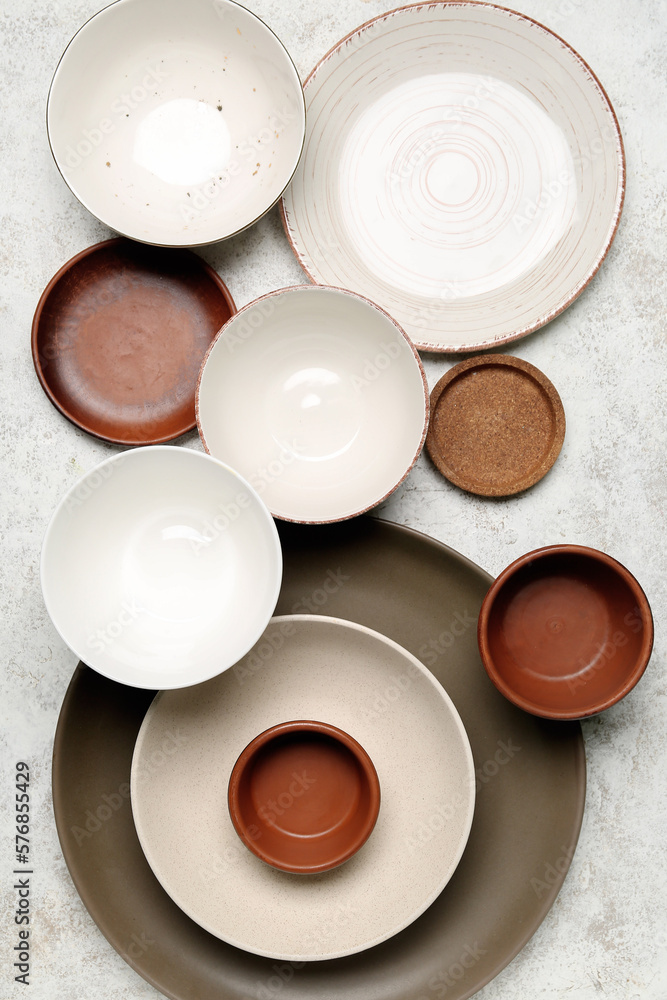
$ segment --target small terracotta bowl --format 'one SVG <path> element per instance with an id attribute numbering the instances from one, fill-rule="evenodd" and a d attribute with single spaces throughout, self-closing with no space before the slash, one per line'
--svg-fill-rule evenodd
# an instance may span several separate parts
<path id="1" fill-rule="evenodd" d="M 637 683 L 648 664 L 653 644 L 653 621 L 648 601 L 636 579 L 620 563 L 598 550 L 578 545 L 554 545 L 531 551 L 507 567 L 492 585 L 483 602 L 478 621 L 478 641 L 483 664 L 498 690 L 517 706 L 534 715 L 559 720 L 578 719 L 597 714 L 621 700 Z"/>
<path id="2" fill-rule="evenodd" d="M 311 721 L 292 721 L 273 726 L 255 738 L 242 752 L 233 768 L 229 783 L 228 800 L 231 819 L 240 838 L 256 856 L 274 868 L 297 874 L 321 873 L 339 866 L 353 856 L 368 839 L 376 823 L 380 805 L 380 787 L 376 771 L 367 753 L 351 736 L 329 724 Z"/>

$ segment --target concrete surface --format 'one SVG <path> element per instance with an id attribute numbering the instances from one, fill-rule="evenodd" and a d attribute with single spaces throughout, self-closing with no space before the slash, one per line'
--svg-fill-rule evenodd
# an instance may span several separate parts
<path id="1" fill-rule="evenodd" d="M 618 113 L 627 149 L 628 191 L 619 233 L 605 264 L 586 291 L 561 317 L 507 351 L 536 364 L 553 380 L 563 400 L 569 426 L 562 454 L 551 473 L 533 489 L 514 499 L 490 501 L 464 494 L 441 479 L 424 455 L 402 488 L 382 508 L 379 516 L 418 528 L 455 547 L 494 574 L 528 549 L 563 540 L 596 546 L 618 558 L 638 576 L 652 604 L 656 621 L 656 647 L 645 678 L 622 704 L 583 725 L 588 759 L 588 800 L 583 832 L 570 873 L 552 911 L 527 947 L 479 996 L 486 1000 L 666 1000 L 667 950 L 665 835 L 667 828 L 667 694 L 665 682 L 666 452 L 665 223 L 665 52 L 667 8 L 660 0 L 523 0 L 521 9 L 558 32 L 580 52 L 602 80 Z M 52 510 L 66 489 L 84 472 L 116 450 L 75 429 L 50 405 L 35 377 L 30 352 L 30 324 L 39 295 L 54 272 L 76 252 L 109 235 L 68 192 L 51 159 L 44 122 L 47 88 L 60 54 L 76 29 L 99 8 L 97 0 L 5 0 L 0 14 L 3 49 L 0 128 L 2 156 L 2 418 L 2 661 L 0 685 L 2 766 L 0 860 L 0 998 L 29 995 L 10 973 L 10 954 L 15 941 L 13 875 L 13 764 L 20 759 L 32 763 L 34 885 L 30 997 L 36 1000 L 102 997 L 113 1000 L 145 1000 L 159 996 L 109 946 L 80 902 L 59 850 L 50 795 L 50 757 L 58 711 L 77 660 L 57 636 L 43 607 L 38 570 L 41 539 Z M 385 0 L 250 0 L 249 5 L 285 40 L 303 77 L 340 36 L 388 7 Z M 302 281 L 275 210 L 248 233 L 202 253 L 224 276 L 239 306 L 268 290 Z M 458 358 L 429 356 L 425 362 L 430 385 Z M 178 443 L 197 448 L 194 433 Z"/>

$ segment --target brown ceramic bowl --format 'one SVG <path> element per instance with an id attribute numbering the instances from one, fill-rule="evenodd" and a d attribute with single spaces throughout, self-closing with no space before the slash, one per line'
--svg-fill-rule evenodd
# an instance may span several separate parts
<path id="1" fill-rule="evenodd" d="M 229 783 L 228 800 L 231 819 L 240 838 L 256 856 L 274 868 L 298 874 L 322 873 L 341 865 L 360 849 L 373 831 L 380 808 L 380 787 L 376 771 L 367 753 L 351 736 L 329 724 L 311 721 L 292 721 L 273 726 L 255 738 L 242 752 L 233 768 Z"/>
<path id="2" fill-rule="evenodd" d="M 579 719 L 599 713 L 622 699 L 637 683 L 648 664 L 653 644 L 653 622 L 650 607 L 641 587 L 629 571 L 610 556 L 592 548 L 567 544 L 544 547 L 528 553 L 507 567 L 494 582 L 483 601 L 478 622 L 478 644 L 486 672 L 502 694 L 519 707 L 535 715 L 553 719 Z"/>

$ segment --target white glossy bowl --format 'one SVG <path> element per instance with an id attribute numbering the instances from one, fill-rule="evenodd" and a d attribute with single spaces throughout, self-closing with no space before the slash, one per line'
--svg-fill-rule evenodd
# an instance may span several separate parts
<path id="1" fill-rule="evenodd" d="M 139 241 L 166 246 L 193 246 L 225 239 L 255 222 L 276 202 L 291 179 L 301 155 L 305 132 L 305 104 L 299 76 L 283 44 L 257 16 L 231 0 L 118 0 L 92 17 L 72 39 L 59 62 L 50 89 L 47 107 L 47 132 L 56 164 L 72 192 L 91 213 L 114 230 Z"/>
<path id="2" fill-rule="evenodd" d="M 275 608 L 281 583 L 282 555 L 275 524 L 255 491 L 231 469 L 207 455 L 183 448 L 158 446 L 123 452 L 100 464 L 75 485 L 58 505 L 45 535 L 41 563 L 41 580 L 46 607 L 60 636 L 83 661 L 110 679 L 139 688 L 175 689 L 205 681 L 235 664 L 259 639 Z"/>
<path id="3" fill-rule="evenodd" d="M 428 391 L 424 371 L 414 346 L 391 317 L 370 301 L 345 290 L 309 285 L 283 289 L 258 299 L 241 310 L 222 329 L 205 357 L 196 393 L 198 429 L 207 452 L 237 468 L 255 488 L 276 518 L 318 524 L 350 518 L 380 503 L 405 479 L 422 450 L 428 419 Z"/>

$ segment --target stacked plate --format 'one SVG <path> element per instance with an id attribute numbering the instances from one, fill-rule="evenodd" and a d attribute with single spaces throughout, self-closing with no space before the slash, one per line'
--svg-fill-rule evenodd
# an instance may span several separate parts
<path id="1" fill-rule="evenodd" d="M 268 628 L 274 643 L 260 644 L 240 668 L 203 685 L 163 694 L 151 705 L 154 693 L 113 683 L 83 666 L 75 674 L 63 706 L 54 749 L 54 802 L 63 851 L 81 895 L 106 937 L 138 972 L 168 995 L 241 998 L 291 982 L 314 998 L 349 998 L 351 975 L 360 990 L 383 997 L 426 995 L 435 980 L 457 997 L 469 996 L 505 966 L 538 927 L 560 888 L 575 848 L 584 807 L 585 760 L 579 724 L 554 724 L 519 711 L 497 692 L 480 664 L 475 633 L 476 615 L 491 578 L 452 550 L 407 528 L 363 518 L 317 529 L 285 524 L 279 529 L 286 567 L 277 612 L 283 617 Z M 249 737 L 288 712 L 286 697 L 297 714 L 331 712 L 334 723 L 358 736 L 375 761 L 384 796 L 377 825 L 364 847 L 344 865 L 322 876 L 297 876 L 275 871 L 253 856 L 234 834 L 226 814 L 226 783 L 235 757 Z M 454 774 L 469 775 L 470 762 L 456 713 L 465 727 L 474 758 L 475 812 L 466 848 L 452 876 L 439 894 L 437 881 L 456 860 L 456 850 L 444 857 L 453 823 L 465 830 L 467 807 L 451 810 Z M 291 938 L 290 919 L 275 918 L 292 906 L 304 933 Z M 374 943 L 416 915 L 430 897 L 435 897 L 423 914 L 384 943 Z M 132 770 L 139 835 L 127 800 Z M 369 880 L 367 897 L 356 896 L 354 874 Z M 419 903 L 403 873 L 421 877 Z M 258 715 L 251 723 L 244 692 L 257 699 Z M 438 873 L 428 887 L 427 866 L 438 853 Z M 202 919 L 202 907 L 210 913 L 209 933 L 185 911 Z M 223 928 L 227 908 L 244 922 Z M 358 952 L 324 962 L 314 960 L 352 949 Z M 76 759 L 81 779 L 74 786 L 69 777 Z M 307 613 L 309 604 L 327 616 L 320 620 Z M 284 654 L 289 649 L 303 657 L 296 663 Z M 256 952 L 291 957 L 269 960 Z M 142 948 L 141 930 L 152 943 Z"/>
<path id="2" fill-rule="evenodd" d="M 232 669 L 206 684 L 158 695 L 143 721 L 133 758 L 131 791 L 132 807 L 140 843 L 156 876 L 177 904 L 207 930 L 235 946 L 268 957 L 301 962 L 337 958 L 371 947 L 403 929 L 425 910 L 449 880 L 463 852 L 472 821 L 475 783 L 472 754 L 460 717 L 444 689 L 415 657 L 374 630 L 333 618 L 313 616 L 276 616 L 254 649 Z M 281 722 L 299 720 L 323 720 L 355 738 L 369 755 L 379 778 L 381 802 L 378 820 L 365 845 L 343 865 L 323 874 L 292 874 L 270 867 L 242 845 L 226 808 L 227 790 L 236 759 L 256 735 Z M 318 763 L 309 744 L 272 798 L 254 790 L 270 827 L 289 834 L 297 806 L 313 807 L 312 824 L 318 823 Z M 178 733 L 179 747 L 160 769 L 150 765 L 173 734 Z M 400 683 L 410 690 L 377 712 L 372 703 Z M 308 832 L 300 831 L 303 854 L 308 848 Z M 352 797 L 344 812 L 356 810 L 358 802 Z M 423 844 L 419 838 L 423 828 L 430 834 Z"/>

